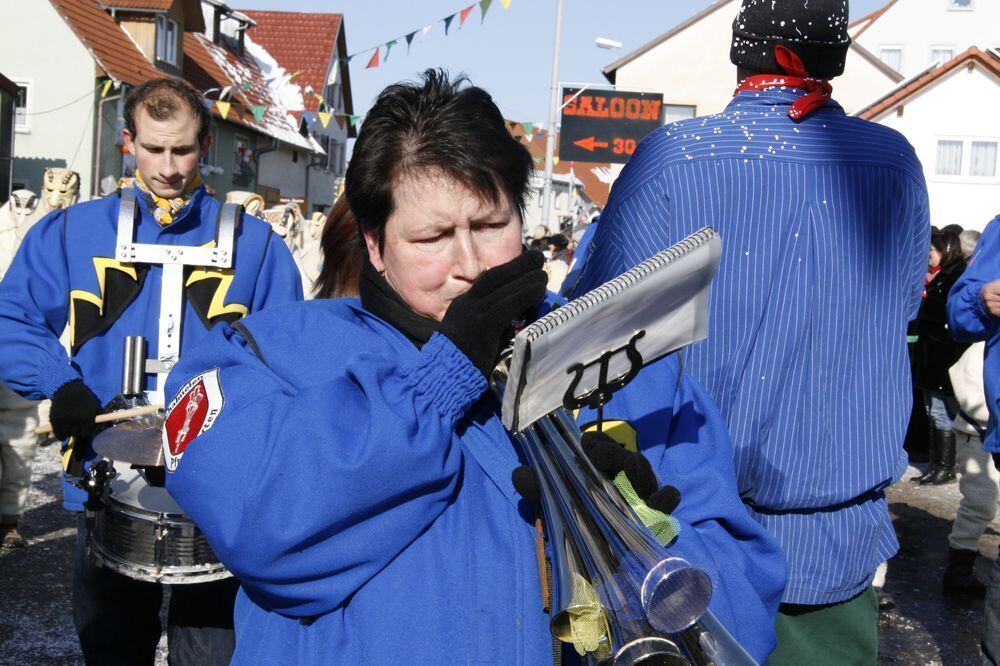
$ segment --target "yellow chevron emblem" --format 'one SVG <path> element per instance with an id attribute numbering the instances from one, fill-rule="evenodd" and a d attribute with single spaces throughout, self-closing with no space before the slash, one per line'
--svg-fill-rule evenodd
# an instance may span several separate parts
<path id="1" fill-rule="evenodd" d="M 112 258 L 94 257 L 93 261 L 98 281 L 99 291 L 97 295 L 84 290 L 72 290 L 70 294 L 70 343 L 71 349 L 75 343 L 76 327 L 76 301 L 83 301 L 96 305 L 100 315 L 104 314 L 105 287 L 107 270 L 117 270 L 123 272 L 133 280 L 138 281 L 136 269 L 130 264 L 122 263 Z"/>
<path id="2" fill-rule="evenodd" d="M 223 269 L 209 268 L 207 269 L 196 269 L 191 272 L 185 284 L 186 287 L 203 280 L 216 279 L 220 281 L 213 296 L 206 316 L 210 320 L 218 316 L 226 314 L 236 314 L 242 317 L 247 315 L 248 311 L 247 306 L 237 303 L 225 304 L 225 298 L 234 278 L 234 268 Z"/>

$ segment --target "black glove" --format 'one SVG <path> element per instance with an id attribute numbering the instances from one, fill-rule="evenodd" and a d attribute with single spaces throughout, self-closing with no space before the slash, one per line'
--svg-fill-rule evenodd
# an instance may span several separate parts
<path id="1" fill-rule="evenodd" d="M 76 379 L 65 384 L 56 391 L 52 398 L 50 413 L 50 420 L 55 436 L 60 439 L 65 439 L 72 436 L 77 440 L 86 440 L 93 434 L 96 426 L 94 420 L 100 410 L 100 405 L 98 399 L 82 380 Z"/>
<path id="2" fill-rule="evenodd" d="M 507 263 L 486 271 L 467 292 L 455 299 L 446 312 L 439 329 L 484 375 L 488 377 L 505 342 L 503 336 L 513 320 L 537 304 L 544 296 L 548 277 L 542 269 L 545 260 L 539 251 L 527 251 Z"/>
<path id="3" fill-rule="evenodd" d="M 603 432 L 588 431 L 582 434 L 582 445 L 585 453 L 597 469 L 613 478 L 623 471 L 639 497 L 651 508 L 669 515 L 676 509 L 680 502 L 680 493 L 675 487 L 668 485 L 659 488 L 656 476 L 647 458 L 642 453 L 626 451 L 619 443 Z M 511 479 L 516 491 L 527 500 L 536 503 L 540 501 L 540 489 L 538 476 L 534 470 L 527 466 L 519 466 L 512 471 Z"/>
<path id="4" fill-rule="evenodd" d="M 650 507 L 666 514 L 671 514 L 678 506 L 681 498 L 680 493 L 674 486 L 666 485 L 660 488 L 654 471 L 649 461 L 642 453 L 629 451 L 604 432 L 588 431 L 582 434 L 582 446 L 587 456 L 598 470 L 607 474 L 613 479 L 619 473 L 623 471 L 638 496 Z"/>

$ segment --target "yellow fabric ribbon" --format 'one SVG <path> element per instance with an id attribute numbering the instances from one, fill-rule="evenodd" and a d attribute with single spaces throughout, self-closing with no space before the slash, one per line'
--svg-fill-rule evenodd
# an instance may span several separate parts
<path id="1" fill-rule="evenodd" d="M 194 178 L 185 187 L 179 196 L 170 199 L 157 196 L 144 182 L 140 170 L 135 171 L 135 183 L 140 190 L 149 195 L 155 206 L 150 212 L 159 225 L 166 226 L 172 222 L 175 215 L 188 204 L 197 189 L 203 185 L 200 176 L 196 171 Z"/>

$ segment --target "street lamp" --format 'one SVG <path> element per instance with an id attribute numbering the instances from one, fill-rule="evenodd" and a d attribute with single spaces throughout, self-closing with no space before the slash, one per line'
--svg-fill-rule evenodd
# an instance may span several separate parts
<path id="1" fill-rule="evenodd" d="M 598 37 L 595 41 L 596 46 L 603 49 L 609 50 L 622 48 L 623 44 L 620 42 L 610 39 L 602 37 Z"/>

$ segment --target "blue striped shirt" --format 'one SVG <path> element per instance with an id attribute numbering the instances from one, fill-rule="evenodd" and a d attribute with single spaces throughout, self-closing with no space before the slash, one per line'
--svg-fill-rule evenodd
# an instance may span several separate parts
<path id="1" fill-rule="evenodd" d="M 725 417 L 733 439 L 740 492 L 749 511 L 781 542 L 790 563 L 784 602 L 818 605 L 846 600 L 866 589 L 876 568 L 898 548 L 883 492 L 907 468 L 902 444 L 912 400 L 905 338 L 907 322 L 916 315 L 922 292 L 930 230 L 925 180 L 911 145 L 896 131 L 849 116 L 834 101 L 797 124 L 785 112 L 801 91 L 776 89 L 739 93 L 722 114 L 679 122 L 659 129 L 644 140 L 615 184 L 575 293 L 587 291 L 704 226 L 714 227 L 723 239 L 723 255 L 712 293 L 709 338 L 685 351 L 685 367 L 705 385 Z"/>

